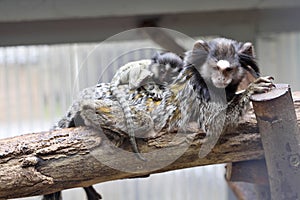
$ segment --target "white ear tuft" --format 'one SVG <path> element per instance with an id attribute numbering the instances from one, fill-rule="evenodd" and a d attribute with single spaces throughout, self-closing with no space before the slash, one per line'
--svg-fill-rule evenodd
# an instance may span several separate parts
<path id="1" fill-rule="evenodd" d="M 251 42 L 247 42 L 243 44 L 240 48 L 239 53 L 241 53 L 252 56 L 253 57 L 255 57 L 255 53 L 254 48 Z"/>
<path id="2" fill-rule="evenodd" d="M 206 42 L 202 40 L 199 40 L 195 42 L 193 47 L 193 51 L 202 50 L 209 52 L 207 51 L 209 51 L 209 47 L 207 43 Z"/>

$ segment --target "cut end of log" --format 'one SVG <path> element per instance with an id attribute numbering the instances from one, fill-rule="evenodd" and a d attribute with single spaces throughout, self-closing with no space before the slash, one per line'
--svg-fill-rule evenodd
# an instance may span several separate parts
<path id="1" fill-rule="evenodd" d="M 275 88 L 274 88 L 268 92 L 260 94 L 255 94 L 251 96 L 251 100 L 254 101 L 258 102 L 263 101 L 268 101 L 274 99 L 276 99 L 286 94 L 290 89 L 290 85 L 288 84 L 275 84 Z"/>
<path id="2" fill-rule="evenodd" d="M 268 92 L 267 93 L 257 94 L 251 96 L 251 100 L 257 102 L 267 101 L 278 98 L 284 95 L 290 90 L 290 86 L 287 84 L 275 84 L 275 88 L 274 88 Z"/>

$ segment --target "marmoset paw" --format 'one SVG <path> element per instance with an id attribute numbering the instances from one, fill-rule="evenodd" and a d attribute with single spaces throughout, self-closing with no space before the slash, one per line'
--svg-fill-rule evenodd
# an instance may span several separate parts
<path id="1" fill-rule="evenodd" d="M 264 93 L 269 91 L 276 86 L 274 84 L 273 82 L 274 78 L 270 76 L 265 76 L 267 77 L 261 77 L 257 78 L 254 82 L 249 85 L 247 90 L 252 94 L 259 93 Z"/>

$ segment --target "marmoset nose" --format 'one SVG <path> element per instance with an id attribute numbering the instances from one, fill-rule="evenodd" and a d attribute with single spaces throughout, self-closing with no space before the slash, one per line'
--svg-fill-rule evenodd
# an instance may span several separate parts
<path id="1" fill-rule="evenodd" d="M 225 80 L 225 77 L 219 77 L 218 80 L 221 81 L 225 82 L 226 78 Z"/>

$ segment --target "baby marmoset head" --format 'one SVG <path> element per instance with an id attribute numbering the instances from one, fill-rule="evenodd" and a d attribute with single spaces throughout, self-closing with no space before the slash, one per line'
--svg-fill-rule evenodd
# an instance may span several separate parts
<path id="1" fill-rule="evenodd" d="M 177 77 L 180 72 L 183 68 L 184 67 L 183 60 L 177 55 L 173 53 L 169 52 L 160 52 L 162 53 L 157 52 L 152 58 L 153 63 L 150 67 L 151 72 L 153 72 L 154 76 L 154 81 L 155 83 L 164 85 L 172 83 Z"/>
<path id="2" fill-rule="evenodd" d="M 240 83 L 245 75 L 246 71 L 249 71 L 253 76 L 257 77 L 259 74 L 259 70 L 254 59 L 255 56 L 253 46 L 250 42 L 244 43 L 238 42 L 230 39 L 222 38 L 217 38 L 207 42 L 202 40 L 197 41 L 194 45 L 192 50 L 187 52 L 184 60 L 186 65 L 193 65 L 208 84 L 211 83 L 218 88 L 225 88 L 230 85 L 234 85 Z"/>

